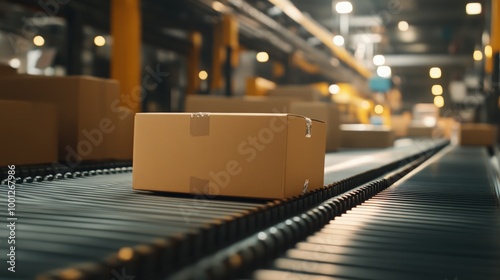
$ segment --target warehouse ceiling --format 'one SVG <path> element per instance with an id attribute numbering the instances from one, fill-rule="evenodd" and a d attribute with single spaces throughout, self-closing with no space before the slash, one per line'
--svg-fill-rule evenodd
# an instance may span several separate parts
<path id="1" fill-rule="evenodd" d="M 365 47 L 366 51 L 372 51 L 373 55 L 380 54 L 385 55 L 385 65 L 391 66 L 393 76 L 399 77 L 396 81 L 401 81 L 401 88 L 405 102 L 432 102 L 433 97 L 431 90 L 433 84 L 442 84 L 447 98 L 447 86 L 451 80 L 461 80 L 469 76 L 479 76 L 482 67 L 473 61 L 473 50 L 483 50 L 483 32 L 490 28 L 486 25 L 488 21 L 489 1 L 473 1 L 482 3 L 483 13 L 476 15 L 466 15 L 466 4 L 471 1 L 454 0 L 351 0 L 353 11 L 348 16 L 348 33 L 346 47 L 349 52 L 354 55 L 358 47 Z M 334 34 L 341 34 L 341 17 L 334 9 L 335 0 L 292 0 L 293 4 L 301 11 L 319 23 Z M 276 11 L 273 4 L 266 0 L 250 0 L 252 4 L 284 24 L 295 25 L 290 19 L 283 19 L 284 15 Z M 437 80 L 429 78 L 429 71 L 431 67 L 440 67 L 442 71 L 442 77 Z M 299 35 L 305 38 L 312 36 L 303 28 L 298 28 Z M 398 24 L 403 21 L 408 22 L 408 29 L 403 31 L 398 28 Z M 370 61 L 366 61 L 366 66 L 375 72 L 374 66 Z M 314 38 L 310 38 L 308 42 L 315 42 Z"/>
<path id="2" fill-rule="evenodd" d="M 353 11 L 347 17 L 348 31 L 344 36 L 346 40 L 345 48 L 353 56 L 357 56 L 363 60 L 362 64 L 375 74 L 375 67 L 370 58 L 377 53 L 385 56 L 385 65 L 391 66 L 394 80 L 399 81 L 404 100 L 411 103 L 422 102 L 432 102 L 433 97 L 430 91 L 433 84 L 441 84 L 445 90 L 444 95 L 447 99 L 447 86 L 450 81 L 479 75 L 482 68 L 473 61 L 472 56 L 475 49 L 482 49 L 484 39 L 483 33 L 488 29 L 489 15 L 489 1 L 474 1 L 482 3 L 483 11 L 478 15 L 467 15 L 464 8 L 469 1 L 459 0 L 351 0 Z M 246 33 L 247 43 L 251 45 L 256 34 L 256 28 L 260 29 L 263 41 L 253 44 L 252 48 L 262 48 L 278 50 L 285 54 L 291 50 L 300 48 L 318 61 L 328 63 L 323 68 L 328 72 L 338 72 L 340 75 L 331 75 L 331 82 L 341 81 L 354 72 L 345 65 L 332 67 L 331 58 L 335 56 L 329 48 L 298 23 L 274 6 L 271 0 L 218 0 L 240 15 L 246 29 L 241 31 Z M 209 25 L 218 17 L 218 12 L 213 7 L 214 0 L 174 0 L 170 1 L 150 0 L 142 0 L 141 4 L 143 12 L 143 38 L 147 43 L 166 46 L 183 51 L 187 50 L 185 42 L 170 36 L 169 29 L 182 28 L 186 30 L 202 30 L 210 33 Z M 294 5 L 305 15 L 317 22 L 332 34 L 340 34 L 345 22 L 345 15 L 342 27 L 340 15 L 334 11 L 332 0 L 290 0 Z M 0 28 L 7 31 L 22 34 L 21 28 L 27 26 L 20 18 L 33 16 L 36 10 L 40 10 L 39 1 L 31 0 L 0 1 Z M 68 17 L 68 6 L 83 11 L 86 15 L 81 20 L 101 30 L 109 30 L 109 1 L 91 0 L 72 1 L 66 6 L 61 6 L 56 16 Z M 282 29 L 264 24 L 235 8 L 236 4 L 249 6 L 280 25 Z M 59 41 L 64 35 L 59 32 L 60 21 L 48 22 L 41 32 L 52 33 Z M 429 77 L 429 67 L 441 67 L 443 75 L 439 80 L 434 80 Z M 408 22 L 408 29 L 403 31 L 398 28 L 398 24 L 403 21 Z M 14 3 L 29 6 L 28 10 L 19 9 Z"/>

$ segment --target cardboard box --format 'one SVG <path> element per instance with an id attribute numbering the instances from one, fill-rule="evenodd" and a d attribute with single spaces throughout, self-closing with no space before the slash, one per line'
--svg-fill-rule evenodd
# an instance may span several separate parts
<path id="1" fill-rule="evenodd" d="M 406 137 L 408 136 L 408 132 L 409 126 L 411 122 L 411 117 L 412 116 L 408 117 L 404 115 L 394 115 L 392 116 L 391 117 L 391 128 L 393 129 L 395 137 L 401 138 Z"/>
<path id="2" fill-rule="evenodd" d="M 289 107 L 291 102 L 301 100 L 297 98 L 279 98 L 273 99 L 265 97 L 252 96 L 238 97 L 206 96 L 200 95 L 186 96 L 185 111 L 188 112 L 209 112 L 232 113 L 284 113 L 289 112 Z"/>
<path id="3" fill-rule="evenodd" d="M 495 146 L 497 141 L 497 128 L 495 125 L 476 123 L 469 123 L 467 124 L 461 124 L 460 128 L 459 139 L 460 144 L 470 146 L 468 145 L 483 146 Z"/>
<path id="4" fill-rule="evenodd" d="M 301 116 L 285 114 L 228 114 L 176 113 L 138 113 L 135 120 L 133 189 L 140 190 L 161 191 L 197 194 L 211 196 L 220 195 L 259 198 L 281 198 L 299 195 L 305 191 L 323 187 L 325 136 L 326 130 L 324 122 L 312 120 L 309 130 L 307 119 Z"/>
<path id="5" fill-rule="evenodd" d="M 13 68 L 8 65 L 2 64 L 0 64 L 0 77 L 16 75 L 18 74 L 17 71 L 17 69 Z"/>
<path id="6" fill-rule="evenodd" d="M 434 138 L 434 135 L 438 136 L 437 135 L 437 128 L 435 127 L 429 127 L 421 125 L 413 125 L 413 124 L 408 127 L 408 137 L 419 138 Z"/>
<path id="7" fill-rule="evenodd" d="M 302 115 L 310 118 L 320 120 L 325 122 L 326 126 L 326 151 L 334 151 L 339 149 L 340 145 L 340 114 L 338 109 L 336 105 L 332 103 L 320 102 L 307 102 L 299 101 L 297 102 L 292 102 L 289 107 L 289 112 L 292 114 Z"/>
<path id="8" fill-rule="evenodd" d="M 2 131 L 2 137 L 0 137 L 0 166 L 12 165 L 38 164 L 51 163 L 57 160 L 57 134 L 56 107 L 53 105 L 40 103 L 0 100 L 0 131 Z"/>
<path id="9" fill-rule="evenodd" d="M 323 96 L 321 92 L 317 87 L 310 85 L 288 85 L 284 86 L 279 86 L 274 89 L 269 90 L 266 94 L 270 97 L 289 97 L 296 98 L 300 99 L 304 101 L 317 101 L 321 100 Z"/>
<path id="10" fill-rule="evenodd" d="M 75 166 L 79 164 L 81 160 L 99 160 L 112 158 L 116 147 L 116 124 L 112 122 L 113 114 L 119 113 L 119 86 L 117 81 L 82 76 L 60 77 L 18 76 L 0 78 L 0 99 L 5 99 L 35 102 L 51 103 L 55 105 L 57 109 L 58 133 L 58 150 L 59 160 L 67 165 Z"/>
<path id="11" fill-rule="evenodd" d="M 394 142 L 394 134 L 392 130 L 387 127 L 382 126 L 378 126 L 359 124 L 343 124 L 340 126 L 341 132 L 341 147 L 364 148 L 381 148 L 392 147 Z"/>

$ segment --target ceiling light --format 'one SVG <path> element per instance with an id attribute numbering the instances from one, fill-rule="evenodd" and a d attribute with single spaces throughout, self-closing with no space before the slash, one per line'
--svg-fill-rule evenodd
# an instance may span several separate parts
<path id="1" fill-rule="evenodd" d="M 388 66 L 379 66 L 377 69 L 377 75 L 383 78 L 389 78 L 391 76 L 392 72 L 390 67 Z"/>
<path id="2" fill-rule="evenodd" d="M 375 55 L 373 58 L 373 64 L 377 66 L 381 66 L 381 65 L 385 64 L 385 57 L 382 55 Z"/>
<path id="3" fill-rule="evenodd" d="M 208 74 L 207 71 L 203 70 L 201 72 L 200 70 L 198 77 L 199 75 L 200 80 L 206 80 L 208 78 Z"/>
<path id="4" fill-rule="evenodd" d="M 11 67 L 16 69 L 20 67 L 21 63 L 21 61 L 17 58 L 12 58 L 9 62 L 9 66 L 11 66 Z"/>
<path id="5" fill-rule="evenodd" d="M 333 84 L 329 86 L 329 93 L 333 95 L 338 93 L 340 92 L 340 88 L 337 84 Z"/>
<path id="6" fill-rule="evenodd" d="M 44 45 L 45 43 L 45 41 L 43 37 L 39 35 L 38 35 L 33 38 L 33 42 L 35 45 L 40 47 Z"/>
<path id="7" fill-rule="evenodd" d="M 218 1 L 214 1 L 213 3 L 212 1 L 212 7 L 215 11 L 219 12 L 223 12 L 225 8 L 225 5 Z"/>
<path id="8" fill-rule="evenodd" d="M 336 3 L 335 8 L 336 12 L 340 14 L 347 14 L 352 12 L 353 11 L 353 7 L 351 3 L 348 1 L 341 1 Z"/>
<path id="9" fill-rule="evenodd" d="M 94 40 L 94 44 L 99 47 L 101 47 L 105 45 L 106 43 L 106 41 L 104 37 L 99 35 L 100 36 L 95 36 Z"/>
<path id="10" fill-rule="evenodd" d="M 409 29 L 409 25 L 408 22 L 404 21 L 400 21 L 398 24 L 398 29 L 401 31 L 406 31 Z"/>
<path id="11" fill-rule="evenodd" d="M 483 57 L 482 52 L 479 50 L 475 50 L 473 54 L 473 59 L 476 61 L 481 61 Z"/>
<path id="12" fill-rule="evenodd" d="M 333 37 L 333 41 L 335 45 L 339 46 L 343 46 L 345 42 L 344 37 L 340 35 L 336 35 Z"/>
<path id="13" fill-rule="evenodd" d="M 438 67 L 432 67 L 429 72 L 430 77 L 434 79 L 437 79 L 441 77 L 442 73 L 441 74 L 441 69 Z"/>
<path id="14" fill-rule="evenodd" d="M 377 105 L 374 107 L 374 111 L 375 113 L 380 115 L 381 114 L 384 112 L 384 109 L 382 105 Z"/>
<path id="15" fill-rule="evenodd" d="M 443 89 L 441 85 L 433 85 L 431 91 L 433 95 L 442 95 L 443 91 Z"/>
<path id="16" fill-rule="evenodd" d="M 482 9 L 481 3 L 480 3 L 474 2 L 476 3 L 468 3 L 466 6 L 466 13 L 469 15 L 476 15 L 481 13 Z"/>
<path id="17" fill-rule="evenodd" d="M 444 105 L 444 98 L 441 96 L 435 96 L 434 99 L 434 105 L 439 108 L 443 107 Z"/>
<path id="18" fill-rule="evenodd" d="M 484 49 L 485 56 L 488 58 L 491 58 L 492 56 L 492 47 L 490 45 L 486 45 Z"/>
<path id="19" fill-rule="evenodd" d="M 257 53 L 256 57 L 257 61 L 263 63 L 268 61 L 269 60 L 269 56 L 267 52 L 260 52 L 258 53 Z"/>

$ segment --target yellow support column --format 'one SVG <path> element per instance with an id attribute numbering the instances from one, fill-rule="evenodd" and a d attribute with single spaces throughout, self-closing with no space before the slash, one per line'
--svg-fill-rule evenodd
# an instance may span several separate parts
<path id="1" fill-rule="evenodd" d="M 140 0 L 111 0 L 111 33 L 113 40 L 111 58 L 111 78 L 119 81 L 121 94 L 122 105 L 126 106 L 134 112 L 140 111 L 141 93 L 142 92 L 141 83 L 141 23 Z"/>
<path id="2" fill-rule="evenodd" d="M 238 65 L 239 61 L 239 55 L 238 48 L 239 50 L 238 37 L 238 22 L 235 16 L 231 15 L 224 15 L 221 21 L 216 24 L 214 28 L 214 35 L 213 39 L 214 43 L 213 48 L 213 58 L 212 69 L 211 90 L 219 91 L 225 87 L 226 93 L 231 92 L 231 75 L 232 69 Z"/>
<path id="3" fill-rule="evenodd" d="M 202 35 L 198 32 L 192 32 L 189 34 L 189 38 L 192 45 L 188 57 L 188 76 L 187 95 L 196 94 L 199 89 L 200 82 L 199 75 L 199 63 L 201 58 L 200 54 L 202 42 Z"/>

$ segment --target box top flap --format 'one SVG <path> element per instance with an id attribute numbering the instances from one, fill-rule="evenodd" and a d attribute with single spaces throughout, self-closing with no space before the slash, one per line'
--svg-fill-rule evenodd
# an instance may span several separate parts
<path id="1" fill-rule="evenodd" d="M 296 117 L 306 119 L 310 119 L 311 121 L 323 123 L 325 122 L 320 120 L 315 119 L 311 119 L 297 114 L 283 113 L 222 113 L 202 112 L 198 112 L 196 113 L 137 113 L 136 116 L 147 115 L 167 115 L 190 116 L 230 116 L 265 116 L 272 117 L 276 116 L 283 117 Z"/>

